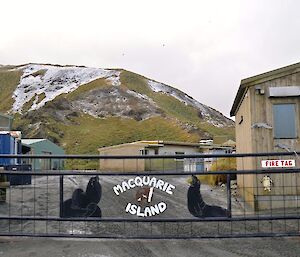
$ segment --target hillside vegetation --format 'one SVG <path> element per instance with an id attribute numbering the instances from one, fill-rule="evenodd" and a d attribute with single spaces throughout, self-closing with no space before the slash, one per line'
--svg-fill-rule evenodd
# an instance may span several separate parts
<path id="1" fill-rule="evenodd" d="M 23 132 L 23 137 L 34 138 L 47 138 L 62 146 L 67 153 L 78 154 L 90 153 L 95 155 L 99 147 L 131 142 L 141 140 L 169 140 L 176 141 L 197 142 L 204 137 L 211 137 L 215 135 L 224 135 L 234 139 L 234 123 L 215 110 L 199 103 L 191 97 L 176 89 L 160 83 L 152 81 L 140 75 L 124 70 L 101 70 L 86 68 L 91 75 L 91 79 L 77 77 L 84 73 L 84 67 L 68 66 L 64 67 L 47 65 L 26 65 L 24 66 L 0 66 L 0 112 L 13 115 L 14 119 L 13 128 Z M 63 90 L 65 83 L 69 89 L 64 92 Z M 80 80 L 88 82 L 79 85 Z M 55 90 L 61 90 L 58 95 Z M 81 70 L 77 74 L 77 69 Z M 153 84 L 156 88 L 151 87 Z"/>

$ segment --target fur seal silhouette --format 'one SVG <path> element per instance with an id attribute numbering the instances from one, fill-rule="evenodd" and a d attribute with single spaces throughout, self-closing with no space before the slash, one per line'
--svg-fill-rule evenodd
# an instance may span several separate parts
<path id="1" fill-rule="evenodd" d="M 63 217 L 101 217 L 102 215 L 101 210 L 97 204 L 99 203 L 101 198 L 102 192 L 102 188 L 99 182 L 98 176 L 97 176 L 90 179 L 86 188 L 86 193 L 81 188 L 75 189 L 72 195 L 72 198 L 64 201 L 63 206 Z"/>
<path id="2" fill-rule="evenodd" d="M 225 209 L 219 206 L 215 206 L 206 204 L 203 199 L 201 195 L 200 189 L 201 183 L 199 179 L 196 176 L 192 175 L 192 182 L 188 190 L 187 196 L 188 200 L 188 209 L 190 213 L 194 216 L 199 218 L 214 217 L 229 217 L 229 212 Z"/>

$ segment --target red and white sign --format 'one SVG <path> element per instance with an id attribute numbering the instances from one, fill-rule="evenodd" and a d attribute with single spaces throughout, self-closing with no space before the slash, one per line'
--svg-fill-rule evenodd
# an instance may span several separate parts
<path id="1" fill-rule="evenodd" d="M 262 160 L 261 163 L 262 168 L 276 168 L 291 167 L 295 167 L 295 160 Z"/>

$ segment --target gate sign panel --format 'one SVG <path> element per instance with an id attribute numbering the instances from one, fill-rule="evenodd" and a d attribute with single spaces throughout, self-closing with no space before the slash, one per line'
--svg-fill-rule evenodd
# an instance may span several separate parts
<path id="1" fill-rule="evenodd" d="M 139 217 L 149 217 L 163 213 L 167 208 L 167 204 L 163 201 L 156 204 L 152 205 L 152 201 L 153 197 L 155 191 L 158 190 L 167 194 L 173 195 L 173 189 L 175 189 L 175 186 L 161 179 L 157 179 L 156 177 L 144 176 L 143 177 L 137 176 L 137 177 L 126 180 L 121 183 L 114 186 L 113 188 L 114 194 L 118 196 L 128 190 L 137 188 L 136 192 L 135 199 L 138 204 L 128 202 L 125 208 L 126 213 L 130 213 L 131 215 L 135 215 Z M 144 203 L 148 206 L 143 207 Z"/>
<path id="2" fill-rule="evenodd" d="M 291 167 L 296 167 L 295 160 L 289 159 L 291 160 L 262 160 L 261 163 L 262 168 L 280 168 Z"/>

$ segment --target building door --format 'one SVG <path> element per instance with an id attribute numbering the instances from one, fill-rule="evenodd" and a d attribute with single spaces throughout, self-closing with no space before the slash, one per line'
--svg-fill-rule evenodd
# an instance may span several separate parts
<path id="1" fill-rule="evenodd" d="M 45 158 L 41 160 L 41 170 L 51 170 L 51 159 L 45 159 Z M 50 152 L 42 151 L 42 154 L 45 155 L 51 155 L 52 153 Z"/>

